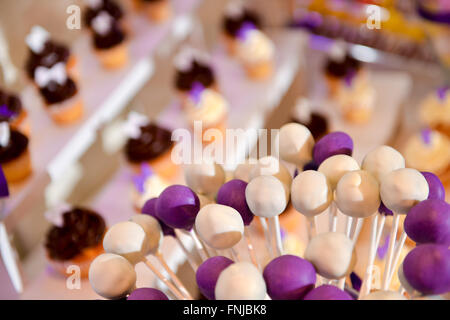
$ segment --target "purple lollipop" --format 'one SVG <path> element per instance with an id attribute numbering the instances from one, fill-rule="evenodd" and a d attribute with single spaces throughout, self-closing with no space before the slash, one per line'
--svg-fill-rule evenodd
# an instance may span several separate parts
<path id="1" fill-rule="evenodd" d="M 403 272 L 407 282 L 416 290 L 426 295 L 442 294 L 450 291 L 450 251 L 447 245 L 427 244 L 426 244 L 415 247 L 405 258 L 403 264 Z"/>
<path id="2" fill-rule="evenodd" d="M 156 211 L 159 218 L 170 227 L 180 229 L 184 229 L 190 231 L 194 225 L 196 216 L 200 208 L 200 202 L 198 196 L 188 187 L 181 185 L 173 185 L 166 188 L 160 195 L 156 204 Z"/>
<path id="3" fill-rule="evenodd" d="M 130 294 L 127 298 L 127 300 L 169 300 L 168 298 L 164 293 L 159 290 L 152 288 L 139 288 L 130 293 Z"/>
<path id="4" fill-rule="evenodd" d="M 429 188 L 429 192 L 428 199 L 434 199 L 445 200 L 445 189 L 442 183 L 438 177 L 434 174 L 430 172 L 421 172 L 427 181 Z"/>
<path id="5" fill-rule="evenodd" d="M 323 161 L 332 156 L 340 154 L 343 154 L 351 156 L 353 152 L 353 142 L 350 136 L 343 132 L 333 132 L 326 135 L 319 140 L 315 145 L 313 149 L 313 158 L 315 163 L 319 166 Z"/>
<path id="6" fill-rule="evenodd" d="M 303 300 L 353 300 L 353 298 L 346 292 L 333 285 L 322 285 L 312 290 L 307 294 L 306 295 Z"/>
<path id="7" fill-rule="evenodd" d="M 378 211 L 381 214 L 383 214 L 387 216 L 393 216 L 393 212 L 385 206 L 383 202 L 381 201 Z"/>
<path id="8" fill-rule="evenodd" d="M 309 261 L 293 255 L 283 255 L 272 260 L 265 268 L 263 274 L 267 287 L 267 292 L 273 300 L 301 300 L 309 291 L 313 289 L 316 281 L 316 272 L 313 266 Z"/>
<path id="9" fill-rule="evenodd" d="M 161 227 L 164 236 L 171 236 L 175 237 L 176 236 L 173 228 L 172 228 L 168 226 L 163 222 L 158 217 L 156 213 L 156 205 L 158 198 L 153 198 L 151 199 L 146 201 L 141 211 L 144 214 L 146 214 L 151 216 L 158 220 L 159 223 Z"/>
<path id="10" fill-rule="evenodd" d="M 430 199 L 432 200 L 425 200 L 419 203 L 410 210 L 405 218 L 404 229 L 409 237 L 414 241 L 421 244 L 426 243 L 432 243 L 437 244 L 450 245 L 450 205 L 442 200 Z"/>
<path id="11" fill-rule="evenodd" d="M 228 206 L 233 208 L 239 212 L 243 220 L 245 226 L 249 226 L 254 217 L 254 215 L 249 208 L 246 201 L 245 191 L 248 183 L 238 179 L 234 179 L 222 185 L 218 192 L 217 197 L 217 203 Z"/>
<path id="12" fill-rule="evenodd" d="M 306 164 L 305 165 L 303 168 L 303 171 L 312 170 L 313 170 L 317 171 L 318 167 L 318 165 L 312 160 Z"/>
<path id="13" fill-rule="evenodd" d="M 8 197 L 9 195 L 9 190 L 7 181 L 5 176 L 1 164 L 0 166 L 0 198 Z"/>
<path id="14" fill-rule="evenodd" d="M 196 275 L 196 279 L 198 287 L 201 292 L 207 299 L 211 300 L 215 300 L 215 289 L 217 281 L 221 272 L 230 265 L 234 263 L 231 259 L 221 256 L 216 256 L 206 260 L 201 264 L 197 270 Z"/>

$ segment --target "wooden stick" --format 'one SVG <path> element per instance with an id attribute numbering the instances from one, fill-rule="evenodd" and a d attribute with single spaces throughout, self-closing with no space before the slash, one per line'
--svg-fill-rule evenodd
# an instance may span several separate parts
<path id="1" fill-rule="evenodd" d="M 187 300 L 184 296 L 162 273 L 156 268 L 153 265 L 147 258 L 143 257 L 142 261 L 143 261 L 150 270 L 164 283 L 175 296 L 177 299 L 182 300 Z"/>
<path id="2" fill-rule="evenodd" d="M 178 287 L 178 288 L 188 300 L 193 300 L 192 296 L 190 294 L 179 278 L 172 270 L 168 265 L 161 252 L 159 250 L 155 255 L 163 267 L 167 272 L 171 278 Z"/>
<path id="3" fill-rule="evenodd" d="M 377 247 L 376 242 L 378 223 L 378 218 L 379 214 L 376 212 L 372 218 L 372 221 L 370 239 L 369 256 L 368 263 L 361 288 L 360 290 L 359 297 L 360 298 L 366 295 L 370 292 L 372 281 L 372 271 L 375 260 Z"/>
<path id="4" fill-rule="evenodd" d="M 383 275 L 383 282 L 382 287 L 383 291 L 388 289 L 389 281 L 388 276 L 390 272 L 393 259 L 394 249 L 394 245 L 396 241 L 396 237 L 398 228 L 399 220 L 400 217 L 398 213 L 394 212 L 392 229 L 391 230 L 388 248 L 387 258 L 385 268 Z"/>
<path id="5" fill-rule="evenodd" d="M 261 270 L 257 258 L 256 253 L 253 246 L 250 234 L 248 227 L 244 227 L 244 237 L 246 241 L 249 254 L 250 258 L 252 262 L 258 269 L 259 270 Z"/>
<path id="6" fill-rule="evenodd" d="M 196 272 L 198 268 L 198 264 L 195 261 L 195 260 L 179 238 L 178 236 L 174 236 L 175 239 L 186 256 L 188 262 L 194 272 Z"/>

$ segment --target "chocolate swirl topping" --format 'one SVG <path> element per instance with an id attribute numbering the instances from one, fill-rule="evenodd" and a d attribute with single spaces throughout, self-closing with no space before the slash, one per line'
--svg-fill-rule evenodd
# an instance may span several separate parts
<path id="1" fill-rule="evenodd" d="M 97 33 L 94 33 L 93 43 L 95 48 L 101 50 L 109 49 L 121 43 L 125 40 L 126 36 L 122 29 L 117 21 L 114 21 L 109 31 L 106 35 L 101 35 Z"/>
<path id="2" fill-rule="evenodd" d="M 59 62 L 67 63 L 70 55 L 70 51 L 66 46 L 56 43 L 52 41 L 47 41 L 44 46 L 44 50 L 40 54 L 36 54 L 30 50 L 29 57 L 27 61 L 25 66 L 27 74 L 30 79 L 34 79 L 34 74 L 37 67 L 42 66 L 50 68 Z"/>
<path id="3" fill-rule="evenodd" d="M 318 113 L 312 112 L 310 116 L 311 116 L 309 123 L 305 123 L 301 121 L 297 118 L 292 118 L 292 121 L 303 125 L 307 127 L 310 131 L 316 141 L 319 139 L 328 132 L 328 122 L 326 118 L 320 114 Z"/>
<path id="4" fill-rule="evenodd" d="M 18 131 L 10 129 L 10 139 L 9 144 L 5 147 L 0 146 L 0 164 L 4 164 L 17 158 L 23 154 L 27 149 L 29 141 L 25 135 Z"/>
<path id="5" fill-rule="evenodd" d="M 325 68 L 326 73 L 332 76 L 339 78 L 341 78 L 345 77 L 348 73 L 353 71 L 357 71 L 361 68 L 361 64 L 359 61 L 348 55 L 346 55 L 344 60 L 341 62 L 336 61 L 331 59 L 328 59 Z"/>
<path id="6" fill-rule="evenodd" d="M 255 27 L 259 29 L 261 26 L 259 17 L 254 13 L 246 9 L 245 8 L 243 14 L 239 17 L 225 16 L 223 21 L 223 25 L 222 27 L 226 34 L 232 37 L 236 37 L 239 30 L 240 30 L 244 23 L 248 22 L 252 23 Z"/>
<path id="7" fill-rule="evenodd" d="M 102 241 L 106 228 L 105 223 L 102 217 L 93 211 L 80 207 L 76 207 L 71 210 L 63 214 L 63 227 L 54 226 L 47 232 L 45 246 L 51 259 L 64 261 L 73 258 L 82 252 L 83 249 L 96 246 Z"/>
<path id="8" fill-rule="evenodd" d="M 23 109 L 22 104 L 20 99 L 17 95 L 11 94 L 9 94 L 5 92 L 0 89 L 0 107 L 1 109 L 4 105 L 5 106 L 7 110 L 6 110 L 8 114 L 12 115 L 10 116 L 1 112 L 0 113 L 0 122 L 13 120 L 18 116 L 19 116 Z"/>
<path id="9" fill-rule="evenodd" d="M 44 98 L 45 102 L 49 106 L 62 102 L 74 96 L 78 91 L 77 87 L 75 83 L 72 79 L 68 78 L 67 77 L 67 81 L 62 85 L 61 85 L 54 81 L 50 81 L 46 87 L 40 88 L 40 92 Z"/>
<path id="10" fill-rule="evenodd" d="M 148 124 L 148 125 L 141 127 L 141 133 L 140 137 L 136 139 L 130 138 L 127 142 L 125 148 L 126 157 L 131 163 L 135 163 L 137 164 L 154 159 L 172 148 L 173 142 L 171 139 L 171 132 L 154 124 Z"/>
<path id="11" fill-rule="evenodd" d="M 186 71 L 177 70 L 175 81 L 175 85 L 178 90 L 185 91 L 190 91 L 194 83 L 197 82 L 203 85 L 203 87 L 208 88 L 214 85 L 215 81 L 214 74 L 210 67 L 195 60 L 194 59 L 190 70 Z"/>
<path id="12" fill-rule="evenodd" d="M 90 28 L 91 26 L 92 21 L 101 11 L 105 11 L 116 20 L 120 20 L 123 16 L 123 11 L 119 5 L 114 1 L 110 0 L 103 0 L 101 5 L 97 8 L 94 9 L 90 7 L 87 7 L 85 13 L 84 18 L 84 22 L 86 26 Z"/>

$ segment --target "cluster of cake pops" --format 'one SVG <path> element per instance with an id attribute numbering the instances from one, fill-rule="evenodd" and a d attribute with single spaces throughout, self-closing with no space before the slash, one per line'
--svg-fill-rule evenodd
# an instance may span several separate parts
<path id="1" fill-rule="evenodd" d="M 187 260 L 195 273 L 197 285 L 204 298 L 221 300 L 260 300 L 264 299 L 315 300 L 391 300 L 420 298 L 447 293 L 450 289 L 450 205 L 445 202 L 445 190 L 435 175 L 405 167 L 405 160 L 399 152 L 388 146 L 380 146 L 366 155 L 361 165 L 352 157 L 354 141 L 344 132 L 332 132 L 316 142 L 307 128 L 299 124 L 289 123 L 279 130 L 280 161 L 274 157 L 261 158 L 253 164 L 239 165 L 229 178 L 221 166 L 211 161 L 186 167 L 185 175 L 187 186 L 175 185 L 168 187 L 156 198 L 148 200 L 140 214 L 111 227 L 105 235 L 103 244 L 106 252 L 95 259 L 90 267 L 89 278 L 93 289 L 100 295 L 109 299 L 169 299 L 165 293 L 153 288 L 136 288 L 135 264 L 142 262 L 164 283 L 172 296 L 178 299 L 193 299 L 191 294 L 167 264 L 160 250 L 163 235 L 174 237 L 186 255 Z M 279 217 L 286 210 L 289 202 L 308 222 L 308 243 L 303 257 L 284 253 Z M 363 224 L 366 220 L 371 229 L 365 272 L 359 292 L 346 288 L 346 280 L 354 269 L 357 258 L 355 247 Z M 374 289 L 372 279 L 377 249 L 389 215 L 392 222 L 381 286 Z M 268 260 L 261 259 L 263 252 L 256 250 L 254 245 L 255 237 L 250 226 L 258 222 L 264 232 L 265 249 Z M 418 244 L 400 264 L 401 253 L 407 237 Z M 329 214 L 328 231 L 319 233 L 319 221 L 317 217 L 321 214 Z M 399 264 L 398 275 L 402 286 L 398 291 L 390 291 L 390 284 Z M 168 275 L 169 279 L 147 258 L 154 254 Z M 194 244 L 194 251 L 188 250 L 182 240 L 183 236 L 189 236 Z M 236 247 L 243 240 L 248 253 L 244 256 Z M 336 225 L 344 216 L 345 232 L 339 232 Z M 283 162 L 296 166 L 296 175 L 290 173 Z M 406 215 L 403 229 L 399 227 L 401 215 Z M 193 253 L 200 257 L 200 264 Z"/>

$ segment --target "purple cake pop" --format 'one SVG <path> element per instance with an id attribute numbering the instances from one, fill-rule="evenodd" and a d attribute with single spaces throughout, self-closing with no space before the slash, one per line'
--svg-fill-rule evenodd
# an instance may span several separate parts
<path id="1" fill-rule="evenodd" d="M 393 212 L 385 206 L 383 202 L 381 201 L 378 211 L 381 214 L 388 216 L 393 216 Z"/>
<path id="2" fill-rule="evenodd" d="M 207 299 L 211 300 L 215 300 L 215 289 L 217 281 L 221 272 L 225 269 L 230 265 L 234 263 L 231 259 L 221 256 L 216 256 L 208 259 L 201 264 L 198 268 L 196 274 L 196 279 L 198 287 L 201 292 Z"/>
<path id="3" fill-rule="evenodd" d="M 312 290 L 308 293 L 306 295 L 303 300 L 353 300 L 353 298 L 346 292 L 333 285 L 322 285 Z"/>
<path id="4" fill-rule="evenodd" d="M 411 209 L 405 219 L 404 225 L 404 229 L 409 237 L 414 241 L 421 244 L 426 243 L 433 243 L 437 244 L 450 245 L 450 205 L 442 200 L 430 199 L 432 200 L 425 200 L 419 203 Z"/>
<path id="5" fill-rule="evenodd" d="M 175 233 L 174 229 L 168 226 L 162 221 L 158 217 L 156 213 L 156 205 L 158 198 L 153 198 L 151 199 L 146 201 L 141 211 L 144 214 L 150 215 L 151 216 L 158 220 L 158 221 L 160 225 L 164 236 L 171 236 L 175 237 Z"/>
<path id="6" fill-rule="evenodd" d="M 308 261 L 297 256 L 291 255 L 283 255 L 272 260 L 265 268 L 263 274 L 267 287 L 267 292 L 273 300 L 301 300 L 309 291 L 313 289 L 316 281 L 316 272 L 312 264 Z"/>
<path id="7" fill-rule="evenodd" d="M 156 211 L 159 219 L 172 228 L 183 229 L 190 231 L 194 225 L 196 216 L 200 208 L 200 202 L 198 196 L 188 187 L 181 185 L 173 185 L 166 188 L 160 195 L 156 204 Z"/>
<path id="8" fill-rule="evenodd" d="M 245 191 L 248 183 L 238 179 L 234 179 L 222 185 L 218 192 L 217 197 L 217 203 L 228 206 L 233 208 L 239 212 L 243 220 L 245 226 L 249 226 L 254 217 L 254 215 L 249 208 L 246 201 Z"/>
<path id="9" fill-rule="evenodd" d="M 130 294 L 127 298 L 127 300 L 169 300 L 167 296 L 162 292 L 159 290 L 152 288 L 139 288 L 137 289 L 136 289 L 132 292 Z"/>
<path id="10" fill-rule="evenodd" d="M 333 132 L 326 135 L 319 140 L 315 145 L 313 149 L 313 159 L 315 163 L 319 166 L 323 161 L 332 156 L 340 154 L 343 154 L 351 156 L 353 152 L 353 142 L 350 136 L 343 132 Z"/>
<path id="11" fill-rule="evenodd" d="M 305 165 L 303 168 L 303 171 L 312 170 L 318 171 L 317 170 L 319 166 L 312 160 L 306 164 Z"/>
<path id="12" fill-rule="evenodd" d="M 416 290 L 426 295 L 432 295 L 445 293 L 450 291 L 450 251 L 447 245 L 427 244 L 416 246 L 405 258 L 403 264 L 403 272 L 407 282 Z"/>
<path id="13" fill-rule="evenodd" d="M 428 199 L 434 199 L 445 200 L 445 189 L 442 183 L 438 177 L 434 174 L 430 172 L 421 172 L 427 181 L 429 188 L 429 192 Z"/>

